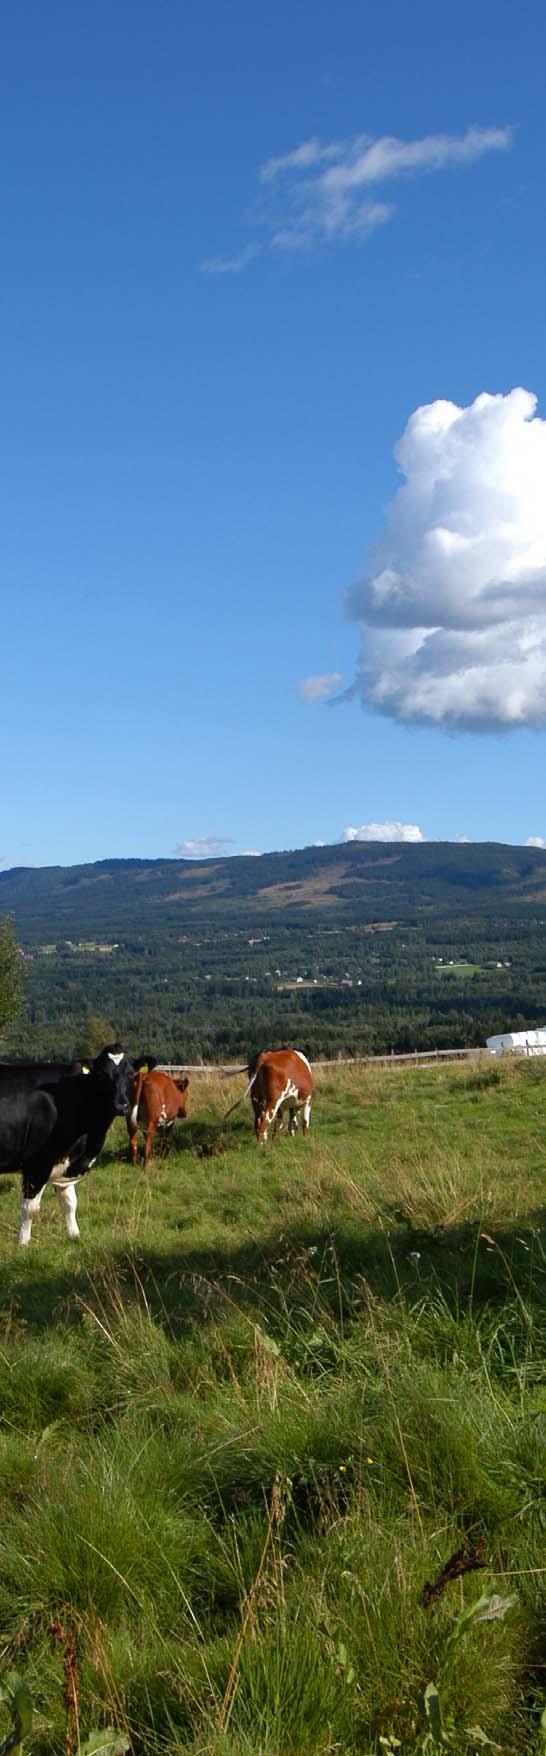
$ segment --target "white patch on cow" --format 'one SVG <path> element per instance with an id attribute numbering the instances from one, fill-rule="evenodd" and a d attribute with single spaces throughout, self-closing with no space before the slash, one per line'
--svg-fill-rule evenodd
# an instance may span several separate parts
<path id="1" fill-rule="evenodd" d="M 108 1051 L 109 1058 L 113 1062 L 115 1066 L 119 1066 L 124 1057 L 124 1052 L 115 1053 Z"/>
<path id="2" fill-rule="evenodd" d="M 303 1131 L 307 1132 L 310 1124 L 311 1110 L 311 1097 L 308 1097 L 303 1107 Z"/>
<path id="3" fill-rule="evenodd" d="M 290 1079 L 279 1097 L 272 1111 L 266 1111 L 265 1116 L 266 1126 L 261 1138 L 263 1144 L 267 1138 L 269 1129 L 274 1122 L 277 1115 L 281 1107 L 294 1090 Z"/>
<path id="4" fill-rule="evenodd" d="M 64 1181 L 64 1175 L 69 1168 L 70 1162 L 70 1158 L 67 1156 L 52 1167 L 48 1180 L 51 1183 L 56 1187 Z"/>
<path id="5" fill-rule="evenodd" d="M 296 1050 L 295 1049 L 294 1053 L 303 1061 L 310 1073 L 312 1073 L 310 1062 L 302 1051 Z"/>
<path id="6" fill-rule="evenodd" d="M 158 1127 L 165 1127 L 168 1123 L 168 1116 L 166 1106 L 164 1102 L 163 1104 L 158 1119 Z"/>
<path id="7" fill-rule="evenodd" d="M 19 1246 L 29 1246 L 31 1239 L 32 1221 L 39 1212 L 43 1191 L 43 1187 L 36 1196 L 22 1199 L 18 1240 Z"/>
<path id="8" fill-rule="evenodd" d="M 137 1129 L 138 1123 L 138 1106 L 136 1103 L 130 1113 L 130 1124 L 133 1131 Z"/>
<path id="9" fill-rule="evenodd" d="M 76 1186 L 72 1183 L 62 1186 L 56 1185 L 56 1190 L 64 1216 L 68 1236 L 77 1239 L 80 1235 L 76 1219 L 77 1199 Z"/>

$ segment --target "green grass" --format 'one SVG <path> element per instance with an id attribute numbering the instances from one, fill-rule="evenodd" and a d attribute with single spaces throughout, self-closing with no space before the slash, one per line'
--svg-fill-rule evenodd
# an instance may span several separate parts
<path id="1" fill-rule="evenodd" d="M 484 966 L 473 963 L 466 962 L 462 963 L 445 964 L 436 966 L 436 974 L 439 976 L 471 976 L 477 973 L 482 973 Z"/>
<path id="2" fill-rule="evenodd" d="M 36 1714 L 24 1756 L 67 1751 L 66 1654 L 76 1639 L 79 1738 L 97 1724 L 118 1726 L 136 1755 L 292 1756 L 423 1755 L 434 1750 L 434 1686 L 438 1691 L 446 1749 L 472 1753 L 492 1744 L 512 1756 L 545 1750 L 539 1719 L 546 1702 L 546 1377 L 545 1068 L 526 1062 L 423 1070 L 332 1069 L 320 1077 L 311 1136 L 256 1150 L 248 1104 L 222 1133 L 220 1121 L 235 1086 L 194 1078 L 191 1118 L 147 1176 L 129 1167 L 123 1128 L 118 1125 L 80 1194 L 81 1243 L 67 1241 L 53 1196 L 45 1198 L 29 1252 L 17 1251 L 18 1180 L 0 1182 L 0 1677 L 16 1668 L 32 1690 Z M 423 1589 L 465 1544 L 484 1562 L 424 1606 Z M 0 1699 L 0 1740 L 12 1723 Z"/>

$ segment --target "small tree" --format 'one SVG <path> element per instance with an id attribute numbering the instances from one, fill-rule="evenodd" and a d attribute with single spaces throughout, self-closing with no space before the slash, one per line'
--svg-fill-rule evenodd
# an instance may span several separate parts
<path id="1" fill-rule="evenodd" d="M 95 1014 L 89 1014 L 78 1040 L 75 1051 L 78 1057 L 84 1060 L 93 1060 L 107 1044 L 117 1040 L 117 1032 L 103 1019 Z"/>
<path id="2" fill-rule="evenodd" d="M 13 924 L 10 918 L 6 917 L 0 923 L 0 1034 L 4 1033 L 6 1028 L 21 1008 L 22 996 L 23 967 L 20 950 L 16 940 Z"/>

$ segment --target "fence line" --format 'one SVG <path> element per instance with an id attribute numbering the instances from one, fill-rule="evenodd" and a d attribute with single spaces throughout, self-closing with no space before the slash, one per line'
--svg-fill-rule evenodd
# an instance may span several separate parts
<path id="1" fill-rule="evenodd" d="M 434 1064 L 442 1060 L 456 1061 L 466 1059 L 477 1060 L 486 1052 L 484 1048 L 432 1049 L 427 1051 L 393 1052 L 379 1055 L 348 1058 L 339 1057 L 323 1060 L 314 1060 L 312 1064 L 314 1068 L 345 1067 L 368 1065 L 421 1064 L 425 1063 Z M 245 1073 L 247 1068 L 238 1064 L 217 1064 L 211 1063 L 187 1064 L 161 1063 L 157 1068 L 173 1076 L 184 1073 L 232 1075 L 238 1072 Z"/>

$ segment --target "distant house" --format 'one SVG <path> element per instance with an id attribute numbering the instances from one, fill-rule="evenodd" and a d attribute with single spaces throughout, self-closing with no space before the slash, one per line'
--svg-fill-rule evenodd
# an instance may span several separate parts
<path id="1" fill-rule="evenodd" d="M 489 1052 L 497 1057 L 505 1054 L 514 1053 L 529 1056 L 546 1055 L 546 1026 L 524 1031 L 515 1031 L 489 1037 L 486 1041 L 486 1046 Z"/>

